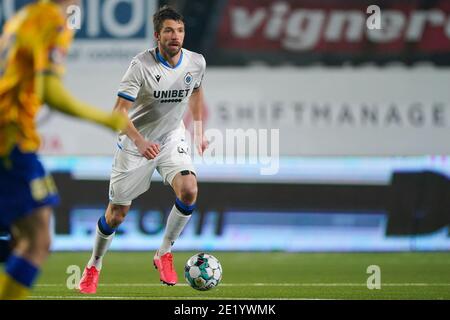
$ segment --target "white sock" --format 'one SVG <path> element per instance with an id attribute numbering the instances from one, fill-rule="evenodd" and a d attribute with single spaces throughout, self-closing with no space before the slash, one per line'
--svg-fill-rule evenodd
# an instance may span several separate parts
<path id="1" fill-rule="evenodd" d="M 109 248 L 115 234 L 115 232 L 110 235 L 105 235 L 102 233 L 97 224 L 96 231 L 96 236 L 93 250 L 92 255 L 88 263 L 87 267 L 89 268 L 93 266 L 98 270 L 101 270 L 102 266 L 102 261 L 103 257 L 106 253 Z"/>
<path id="2" fill-rule="evenodd" d="M 161 256 L 168 252 L 171 252 L 171 248 L 174 243 L 178 238 L 191 217 L 191 215 L 185 215 L 178 210 L 175 205 L 174 205 L 169 215 L 167 222 L 164 236 L 162 244 L 158 252 L 159 256 Z"/>

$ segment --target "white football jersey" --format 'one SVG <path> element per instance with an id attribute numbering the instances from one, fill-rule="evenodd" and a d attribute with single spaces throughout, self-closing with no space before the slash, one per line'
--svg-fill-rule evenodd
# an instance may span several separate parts
<path id="1" fill-rule="evenodd" d="M 118 95 L 134 103 L 129 112 L 129 118 L 140 133 L 146 140 L 162 144 L 165 138 L 175 131 L 184 129 L 183 118 L 188 105 L 189 98 L 194 90 L 200 87 L 206 68 L 206 61 L 202 55 L 182 48 L 181 58 L 175 67 L 170 66 L 154 48 L 138 54 L 132 61 L 120 84 Z M 125 135 L 119 135 L 118 144 L 121 149 L 134 154 L 139 154 L 136 145 Z"/>

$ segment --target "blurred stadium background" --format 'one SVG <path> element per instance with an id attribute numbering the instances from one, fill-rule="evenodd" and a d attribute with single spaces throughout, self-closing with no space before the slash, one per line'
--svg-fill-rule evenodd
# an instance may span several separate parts
<path id="1" fill-rule="evenodd" d="M 177 244 L 177 250 L 334 251 L 448 251 L 450 247 L 450 190 L 448 177 L 450 173 L 450 89 L 450 1 L 440 0 L 343 1 L 275 0 L 247 1 L 227 0 L 208 1 L 95 0 L 84 1 L 82 27 L 78 33 L 68 61 L 67 86 L 78 96 L 107 110 L 112 109 L 118 84 L 132 57 L 139 52 L 154 45 L 151 15 L 159 5 L 170 3 L 186 17 L 186 48 L 203 54 L 209 64 L 204 85 L 206 95 L 207 129 L 217 129 L 225 135 L 225 129 L 280 129 L 278 174 L 260 175 L 260 169 L 269 164 L 251 163 L 244 153 L 237 156 L 246 163 L 208 165 L 197 159 L 200 187 L 199 210 Z M 62 197 L 62 203 L 55 212 L 53 250 L 90 250 L 96 221 L 103 212 L 108 200 L 108 182 L 112 156 L 116 148 L 114 135 L 100 128 L 45 110 L 39 116 L 39 127 L 43 137 L 41 153 L 46 167 L 53 172 Z M 150 191 L 138 199 L 112 246 L 113 250 L 149 250 L 158 247 L 162 235 L 165 217 L 173 201 L 171 192 L 156 175 Z M 29 0 L 1 0 L 0 5 L 0 25 Z M 365 9 L 373 3 L 381 7 L 381 30 L 369 30 L 365 24 L 369 16 Z"/>
<path id="2" fill-rule="evenodd" d="M 358 298 L 369 291 L 361 287 L 340 296 L 335 296 L 335 283 L 365 283 L 365 267 L 376 262 L 387 267 L 387 281 L 404 283 L 380 297 L 449 298 L 450 202 L 450 0 L 393 0 L 377 1 L 355 0 L 215 0 L 163 1 L 141 0 L 84 0 L 82 25 L 69 56 L 66 83 L 75 95 L 110 111 L 113 107 L 119 82 L 133 56 L 154 45 L 151 16 L 159 5 L 171 4 L 185 15 L 187 30 L 185 48 L 202 53 L 209 64 L 204 84 L 206 99 L 206 129 L 217 129 L 225 138 L 227 129 L 279 129 L 279 160 L 269 163 L 267 158 L 255 163 L 251 161 L 250 147 L 235 156 L 244 163 L 230 164 L 208 164 L 196 158 L 199 181 L 198 210 L 176 245 L 176 250 L 183 251 L 180 262 L 196 251 L 231 251 L 218 255 L 229 281 L 236 283 L 279 282 L 330 282 L 329 291 L 323 291 L 321 286 L 312 286 L 306 297 L 331 297 Z M 39 128 L 43 138 L 41 153 L 45 165 L 53 174 L 62 198 L 62 204 L 55 209 L 52 251 L 91 251 L 97 218 L 103 214 L 108 201 L 109 174 L 116 145 L 114 135 L 101 128 L 44 109 L 39 118 Z M 125 294 L 110 283 L 122 283 L 123 251 L 151 251 L 159 247 L 166 217 L 173 203 L 173 194 L 156 173 L 150 190 L 135 201 L 127 219 L 112 244 L 111 263 L 104 275 L 106 283 L 101 292 L 118 295 Z M 44 283 L 63 283 L 67 266 L 74 263 L 85 264 L 89 252 L 54 254 L 43 276 Z M 30 1 L 22 0 L 0 0 L 0 26 L 19 8 Z M 369 30 L 366 25 L 368 5 L 381 7 L 381 30 Z M 270 297 L 301 297 L 300 290 L 293 287 L 272 289 Z M 258 296 L 256 288 L 231 293 L 226 284 L 221 294 L 235 297 Z M 128 253 L 131 260 L 147 269 L 147 254 Z M 49 284 L 40 288 L 41 296 L 67 293 L 57 291 Z M 125 280 L 147 281 L 148 275 L 142 271 Z M 262 175 L 260 170 L 272 166 L 279 167 L 276 174 Z M 186 297 L 183 286 L 177 291 L 156 293 L 163 298 L 174 292 Z M 433 295 L 426 296 L 426 282 L 435 283 Z M 239 270 L 239 265 L 252 266 L 245 278 Z M 374 252 L 395 252 L 399 255 L 369 255 Z M 419 251 L 440 251 L 429 255 L 412 255 Z M 366 252 L 366 255 L 347 255 L 342 252 Z M 249 256 L 235 251 L 259 251 Z M 422 282 L 423 286 L 407 287 L 411 282 Z M 309 252 L 327 252 L 323 255 L 303 255 Z M 271 140 L 268 150 L 276 146 Z M 292 267 L 303 271 L 292 273 Z M 224 139 L 227 145 L 235 142 Z"/>

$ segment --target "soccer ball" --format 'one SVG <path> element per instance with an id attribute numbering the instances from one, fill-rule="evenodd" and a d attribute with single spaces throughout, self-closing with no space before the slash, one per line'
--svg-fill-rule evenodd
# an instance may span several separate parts
<path id="1" fill-rule="evenodd" d="M 220 263 L 214 256 L 204 253 L 199 253 L 189 258 L 185 265 L 185 269 L 184 276 L 188 284 L 193 288 L 197 290 L 204 291 L 209 290 L 217 286 L 220 282 L 222 278 L 222 268 Z"/>

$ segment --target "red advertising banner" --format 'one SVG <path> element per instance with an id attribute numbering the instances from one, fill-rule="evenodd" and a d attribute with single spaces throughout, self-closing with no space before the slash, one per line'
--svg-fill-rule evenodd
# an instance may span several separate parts
<path id="1" fill-rule="evenodd" d="M 333 61 L 354 59 L 359 61 L 396 60 L 407 62 L 422 60 L 435 60 L 436 56 L 439 63 L 450 64 L 446 56 L 450 51 L 450 1 L 443 0 L 429 1 L 413 0 L 409 1 L 399 0 L 388 1 L 350 0 L 345 1 L 329 0 L 322 1 L 312 0 L 292 0 L 288 1 L 268 0 L 228 0 L 223 8 L 218 27 L 215 45 L 211 50 L 226 60 L 226 56 L 239 54 L 238 58 L 243 59 L 247 55 L 252 58 L 257 57 L 275 62 L 275 55 L 295 62 L 306 57 L 308 61 L 325 60 Z"/>

